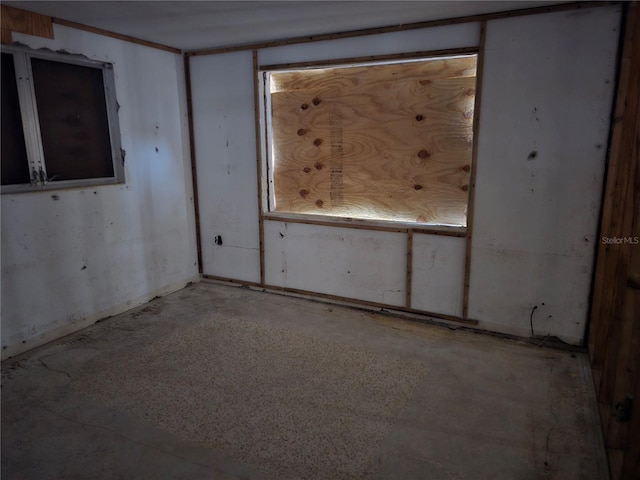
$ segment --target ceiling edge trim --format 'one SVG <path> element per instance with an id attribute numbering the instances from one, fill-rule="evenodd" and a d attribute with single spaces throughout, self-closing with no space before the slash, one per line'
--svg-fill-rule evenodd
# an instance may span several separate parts
<path id="1" fill-rule="evenodd" d="M 92 26 L 71 21 L 56 17 L 52 17 L 52 23 L 75 29 L 81 30 L 100 35 L 144 46 L 182 55 L 183 51 L 177 48 L 165 45 L 131 36 L 122 34 Z"/>
<path id="2" fill-rule="evenodd" d="M 241 51 L 262 49 L 289 45 L 322 41 L 371 35 L 419 29 L 473 22 L 477 22 L 491 20 L 529 15 L 615 5 L 622 3 L 618 1 L 579 1 L 574 2 L 491 13 L 437 20 L 425 21 L 406 24 L 347 31 L 338 33 L 334 33 L 295 37 L 284 39 L 231 46 L 189 50 L 185 50 L 184 55 L 189 56 L 212 55 Z"/>

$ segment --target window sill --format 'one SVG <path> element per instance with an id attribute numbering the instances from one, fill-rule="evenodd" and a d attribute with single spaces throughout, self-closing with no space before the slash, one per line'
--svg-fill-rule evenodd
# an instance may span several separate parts
<path id="1" fill-rule="evenodd" d="M 461 227 L 416 223 L 401 222 L 378 220 L 368 220 L 318 215 L 310 215 L 290 213 L 283 213 L 269 212 L 262 215 L 262 220 L 306 224 L 323 226 L 394 232 L 406 233 L 410 230 L 416 233 L 421 233 L 448 236 L 457 237 L 465 237 L 467 231 L 466 227 Z"/>
<path id="2" fill-rule="evenodd" d="M 125 184 L 124 180 L 120 180 L 115 178 L 100 178 L 98 179 L 87 179 L 53 182 L 48 183 L 44 185 L 33 185 L 28 184 L 12 185 L 3 185 L 0 191 L 2 195 L 9 194 L 36 193 L 50 191 L 57 191 L 84 188 L 90 188 L 99 186 L 110 185 Z"/>

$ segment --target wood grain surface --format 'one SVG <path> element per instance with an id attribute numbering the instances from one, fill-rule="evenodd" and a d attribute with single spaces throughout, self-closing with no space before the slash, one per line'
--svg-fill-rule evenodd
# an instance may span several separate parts
<path id="1" fill-rule="evenodd" d="M 640 236 L 640 111 L 640 7 L 637 2 L 629 2 L 625 7 L 624 33 L 615 107 L 612 123 L 608 163 L 593 287 L 589 337 L 588 342 L 605 443 L 609 460 L 611 480 L 640 479 L 640 417 L 637 403 L 640 393 L 640 248 L 637 243 Z"/>
<path id="2" fill-rule="evenodd" d="M 270 74 L 272 127 L 273 211 L 449 225 L 465 225 L 473 140 L 473 120 L 476 77 L 476 54 L 459 57 L 380 65 L 274 72 Z"/>
<path id="3" fill-rule="evenodd" d="M 51 17 L 35 13 L 6 5 L 0 5 L 1 12 L 0 17 L 1 21 L 2 43 L 7 44 L 12 43 L 12 37 L 11 32 L 16 32 L 53 39 L 54 37 L 53 26 Z"/>

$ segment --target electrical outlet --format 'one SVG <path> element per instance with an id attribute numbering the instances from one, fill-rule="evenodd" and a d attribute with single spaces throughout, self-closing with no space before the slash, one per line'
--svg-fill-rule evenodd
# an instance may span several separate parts
<path id="1" fill-rule="evenodd" d="M 217 245 L 221 245 L 223 244 L 222 237 L 219 235 L 218 235 L 214 237 L 214 243 Z"/>

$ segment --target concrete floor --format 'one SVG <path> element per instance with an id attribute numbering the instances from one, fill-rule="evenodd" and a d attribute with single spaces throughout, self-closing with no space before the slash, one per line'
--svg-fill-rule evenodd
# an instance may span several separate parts
<path id="1" fill-rule="evenodd" d="M 608 479 L 588 362 L 585 355 L 531 346 L 480 334 L 417 323 L 333 305 L 202 282 L 3 363 L 2 374 L 2 479 L 445 479 Z"/>

